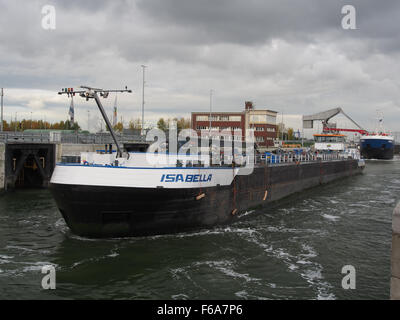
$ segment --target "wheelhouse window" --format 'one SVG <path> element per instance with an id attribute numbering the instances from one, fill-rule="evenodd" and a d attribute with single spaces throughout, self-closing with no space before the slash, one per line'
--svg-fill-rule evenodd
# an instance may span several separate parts
<path id="1" fill-rule="evenodd" d="M 324 143 L 344 143 L 345 139 L 344 138 L 346 137 L 342 136 L 336 136 L 323 135 L 319 136 L 315 136 L 315 142 Z"/>

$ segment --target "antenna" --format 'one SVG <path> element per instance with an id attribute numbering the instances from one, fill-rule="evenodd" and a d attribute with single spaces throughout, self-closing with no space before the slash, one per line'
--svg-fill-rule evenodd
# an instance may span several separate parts
<path id="1" fill-rule="evenodd" d="M 79 90 L 75 91 L 74 88 L 63 88 L 58 94 L 62 95 L 63 94 L 67 94 L 69 98 L 69 96 L 74 96 L 77 94 L 82 97 L 86 99 L 87 102 L 90 99 L 94 99 L 97 105 L 110 132 L 118 151 L 117 156 L 122 157 L 122 151 L 116 138 L 116 136 L 111 124 L 103 107 L 100 100 L 99 95 L 104 98 L 107 98 L 110 92 L 125 92 L 132 93 L 132 90 L 128 90 L 126 85 L 124 89 L 119 89 L 121 90 L 116 89 L 106 90 L 97 88 L 93 88 L 88 86 L 81 86 L 79 87 L 85 90 Z"/>
<path id="2" fill-rule="evenodd" d="M 377 117 L 376 132 L 377 134 L 381 133 L 385 133 L 385 131 L 383 125 L 384 118 L 383 111 L 381 109 L 377 109 Z"/>

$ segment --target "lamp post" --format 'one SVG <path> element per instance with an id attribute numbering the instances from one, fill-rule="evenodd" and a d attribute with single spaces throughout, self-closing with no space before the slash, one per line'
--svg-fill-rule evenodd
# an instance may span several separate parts
<path id="1" fill-rule="evenodd" d="M 3 101 L 4 91 L 2 87 L 1 89 L 1 94 L 0 92 L 1 98 L 1 116 L 0 131 L 2 132 L 4 130 L 3 125 Z"/>
<path id="2" fill-rule="evenodd" d="M 209 133 L 211 137 L 211 129 L 212 121 L 211 123 L 212 119 L 211 121 L 212 115 L 212 97 L 213 91 L 211 88 L 210 93 L 210 106 L 209 121 Z"/>
<path id="3" fill-rule="evenodd" d="M 143 71 L 142 86 L 142 117 L 141 134 L 144 135 L 144 103 L 145 105 L 144 97 L 145 79 L 145 68 L 148 66 L 142 65 L 141 66 Z"/>
<path id="4" fill-rule="evenodd" d="M 87 110 L 88 116 L 88 132 L 90 132 L 90 110 Z"/>

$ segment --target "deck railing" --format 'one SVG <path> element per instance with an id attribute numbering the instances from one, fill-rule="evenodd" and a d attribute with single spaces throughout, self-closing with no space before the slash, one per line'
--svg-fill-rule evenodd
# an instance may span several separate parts
<path id="1" fill-rule="evenodd" d="M 352 154 L 341 152 L 317 153 L 307 152 L 309 153 L 295 154 L 288 153 L 280 154 L 275 154 L 264 156 L 266 155 L 260 155 L 256 157 L 256 163 L 265 163 L 273 165 L 277 164 L 298 163 L 308 162 L 325 161 L 343 160 L 352 159 L 360 159 L 359 154 L 355 153 Z"/>
<path id="2" fill-rule="evenodd" d="M 0 133 L 0 142 L 7 143 L 59 143 L 82 144 L 113 144 L 112 136 L 108 133 L 101 133 L 89 134 L 75 133 L 51 131 L 52 132 L 15 132 L 5 131 Z M 123 134 L 116 134 L 117 139 L 120 143 L 139 142 L 145 142 L 145 138 L 139 135 Z"/>

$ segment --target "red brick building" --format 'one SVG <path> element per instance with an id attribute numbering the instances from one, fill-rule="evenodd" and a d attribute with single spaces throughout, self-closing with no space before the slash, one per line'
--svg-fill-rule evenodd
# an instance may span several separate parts
<path id="1" fill-rule="evenodd" d="M 242 130 L 242 140 L 246 134 L 246 129 L 253 128 L 256 142 L 261 147 L 270 147 L 274 145 L 274 140 L 277 139 L 277 129 L 276 120 L 277 112 L 269 110 L 255 110 L 251 102 L 245 102 L 245 110 L 241 112 L 211 112 L 211 130 L 214 131 L 229 130 L 233 131 L 240 129 Z M 200 134 L 201 130 L 209 130 L 210 124 L 210 112 L 192 112 L 191 117 L 191 128 L 195 130 Z"/>

